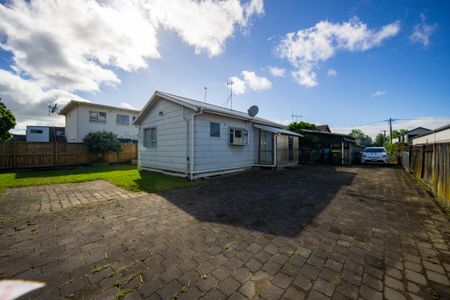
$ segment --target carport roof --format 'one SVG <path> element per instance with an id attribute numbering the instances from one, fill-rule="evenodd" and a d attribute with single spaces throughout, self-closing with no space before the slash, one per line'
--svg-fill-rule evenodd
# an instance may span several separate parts
<path id="1" fill-rule="evenodd" d="M 291 135 L 301 137 L 303 137 L 303 135 L 287 130 L 263 125 L 255 124 L 254 127 L 261 129 L 277 134 Z"/>

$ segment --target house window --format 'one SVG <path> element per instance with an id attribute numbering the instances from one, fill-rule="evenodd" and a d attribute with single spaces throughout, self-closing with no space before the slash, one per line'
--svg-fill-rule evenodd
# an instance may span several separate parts
<path id="1" fill-rule="evenodd" d="M 220 123 L 210 122 L 210 136 L 213 137 L 220 137 Z"/>
<path id="2" fill-rule="evenodd" d="M 135 116 L 132 117 L 132 121 L 134 124 L 134 120 L 135 121 L 137 117 Z"/>
<path id="3" fill-rule="evenodd" d="M 248 131 L 244 129 L 232 128 L 230 128 L 230 133 L 229 137 L 230 139 L 229 141 L 230 145 L 244 145 L 248 144 Z"/>
<path id="4" fill-rule="evenodd" d="M 130 116 L 126 115 L 117 114 L 116 117 L 116 124 L 119 125 L 124 125 L 128 126 L 129 124 L 129 117 Z"/>
<path id="5" fill-rule="evenodd" d="M 102 123 L 106 123 L 106 112 L 96 111 L 89 111 L 89 122 Z"/>
<path id="6" fill-rule="evenodd" d="M 144 131 L 144 142 L 143 140 L 144 147 L 149 148 L 156 148 L 157 146 L 157 140 L 156 131 L 156 127 L 152 127 L 154 128 L 145 128 Z"/>
<path id="7" fill-rule="evenodd" d="M 43 134 L 43 130 L 35 129 L 31 129 L 30 132 L 32 134 Z"/>

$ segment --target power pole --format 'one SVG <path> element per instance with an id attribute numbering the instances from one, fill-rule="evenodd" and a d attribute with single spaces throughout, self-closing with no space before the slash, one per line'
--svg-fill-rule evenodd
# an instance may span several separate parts
<path id="1" fill-rule="evenodd" d="M 392 118 L 389 118 L 389 123 L 390 137 L 390 144 L 392 144 L 392 120 L 393 122 Z"/>
<path id="2" fill-rule="evenodd" d="M 207 94 L 207 87 L 204 87 L 204 101 L 206 104 Z"/>
<path id="3" fill-rule="evenodd" d="M 383 130 L 383 147 L 386 143 L 386 130 Z"/>

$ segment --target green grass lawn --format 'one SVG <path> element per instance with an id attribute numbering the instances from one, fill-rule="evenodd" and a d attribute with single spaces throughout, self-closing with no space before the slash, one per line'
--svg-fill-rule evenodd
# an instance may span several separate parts
<path id="1" fill-rule="evenodd" d="M 192 186 L 193 183 L 183 178 L 170 176 L 148 171 L 139 171 L 135 165 L 114 165 L 110 166 L 89 166 L 55 170 L 23 171 L 8 173 L 0 173 L 0 192 L 3 192 L 6 188 L 13 187 L 40 185 L 62 183 L 70 183 L 97 180 L 104 180 L 113 184 L 131 191 L 161 192 L 165 190 Z"/>

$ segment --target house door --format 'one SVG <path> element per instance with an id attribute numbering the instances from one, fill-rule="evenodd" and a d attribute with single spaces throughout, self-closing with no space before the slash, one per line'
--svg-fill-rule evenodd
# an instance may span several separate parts
<path id="1" fill-rule="evenodd" d="M 264 130 L 260 130 L 259 149 L 259 163 L 262 164 L 266 164 L 268 165 L 273 164 L 273 134 L 270 132 Z"/>

